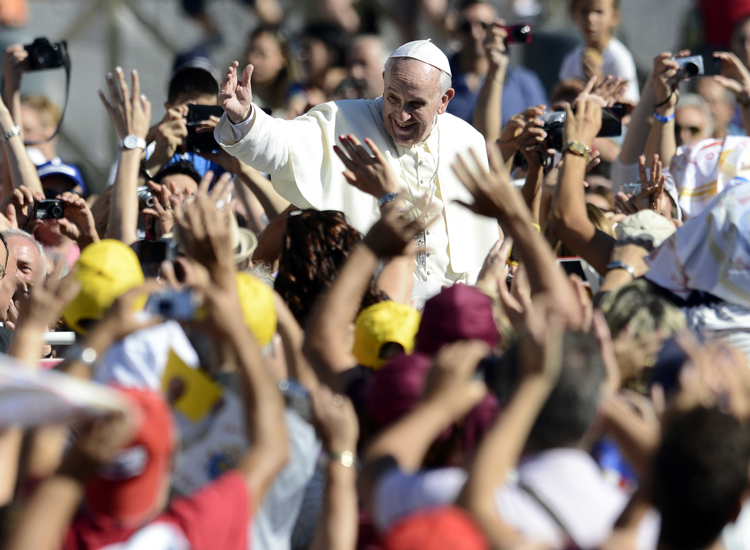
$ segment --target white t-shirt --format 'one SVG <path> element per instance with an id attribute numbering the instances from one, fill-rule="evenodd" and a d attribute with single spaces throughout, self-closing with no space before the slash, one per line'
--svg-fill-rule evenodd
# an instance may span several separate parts
<path id="1" fill-rule="evenodd" d="M 621 78 L 628 83 L 624 99 L 636 102 L 640 100 L 639 88 L 635 64 L 632 54 L 620 41 L 612 37 L 602 53 L 603 59 L 602 72 L 605 76 L 609 75 Z M 560 80 L 572 78 L 585 79 L 582 61 L 582 54 L 586 47 L 584 43 L 577 47 L 564 58 L 559 75 Z"/>

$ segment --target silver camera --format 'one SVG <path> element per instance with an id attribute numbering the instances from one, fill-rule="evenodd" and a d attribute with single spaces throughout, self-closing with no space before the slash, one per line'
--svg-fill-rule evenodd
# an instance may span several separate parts
<path id="1" fill-rule="evenodd" d="M 677 63 L 679 67 L 678 72 L 678 78 L 685 80 L 706 74 L 705 73 L 703 57 L 699 55 L 674 59 Z"/>

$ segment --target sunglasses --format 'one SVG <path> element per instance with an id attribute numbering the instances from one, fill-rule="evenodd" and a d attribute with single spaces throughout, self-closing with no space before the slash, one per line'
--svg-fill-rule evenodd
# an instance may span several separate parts
<path id="1" fill-rule="evenodd" d="M 473 27 L 473 23 L 469 21 L 463 21 L 459 27 L 460 31 L 467 34 L 471 32 Z M 480 24 L 483 30 L 487 30 L 490 26 L 490 23 L 485 22 L 481 21 L 477 23 Z"/>
<path id="2" fill-rule="evenodd" d="M 675 133 L 678 134 L 683 130 L 681 129 L 688 129 L 690 132 L 692 136 L 697 136 L 702 132 L 702 128 L 695 126 L 682 126 L 678 124 L 675 124 Z"/>

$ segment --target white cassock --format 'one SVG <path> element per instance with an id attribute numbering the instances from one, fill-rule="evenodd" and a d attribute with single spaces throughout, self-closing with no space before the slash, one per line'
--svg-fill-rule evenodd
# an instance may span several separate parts
<path id="1" fill-rule="evenodd" d="M 500 235 L 495 220 L 477 216 L 453 201 L 458 199 L 471 203 L 472 197 L 454 174 L 451 166 L 459 153 L 467 154 L 472 147 L 487 168 L 486 144 L 483 136 L 467 123 L 450 114 L 437 115 L 433 129 L 425 141 L 411 147 L 396 146 L 382 123 L 382 97 L 374 100 L 345 100 L 326 103 L 291 121 L 275 119 L 256 107 L 248 120 L 236 125 L 224 115 L 214 131 L 216 139 L 223 149 L 259 171 L 269 173 L 275 190 L 298 208 L 342 211 L 351 225 L 364 233 L 380 218 L 379 200 L 351 186 L 342 175 L 345 167 L 333 150 L 339 136 L 351 134 L 360 139 L 371 138 L 385 156 L 407 195 L 407 203 L 414 204 L 421 212 L 431 201 L 430 215 L 439 217 L 419 239 L 423 239 L 427 252 L 419 255 L 415 266 L 415 279 L 435 294 L 443 286 L 459 281 L 469 282 L 475 277 L 487 254 Z"/>

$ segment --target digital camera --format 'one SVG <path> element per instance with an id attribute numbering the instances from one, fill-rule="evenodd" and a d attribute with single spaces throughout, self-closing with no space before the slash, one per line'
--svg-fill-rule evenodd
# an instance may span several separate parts
<path id="1" fill-rule="evenodd" d="M 34 211 L 32 218 L 37 220 L 48 219 L 60 219 L 64 217 L 64 203 L 58 199 L 46 199 L 35 203 Z"/>
<path id="2" fill-rule="evenodd" d="M 36 38 L 32 44 L 25 45 L 24 49 L 28 52 L 29 70 L 34 71 L 57 68 L 65 66 L 65 54 L 67 47 L 66 41 L 57 43 L 51 42 L 46 38 Z"/>
<path id="3" fill-rule="evenodd" d="M 679 77 L 685 80 L 706 74 L 705 73 L 703 56 L 697 55 L 688 57 L 674 59 L 677 63 L 679 67 L 678 72 Z"/>
<path id="4" fill-rule="evenodd" d="M 527 44 L 531 42 L 532 38 L 531 25 L 528 23 L 501 27 L 506 31 L 507 35 L 505 42 L 507 44 L 515 43 L 518 44 Z"/>
<path id="5" fill-rule="evenodd" d="M 140 211 L 146 208 L 154 208 L 154 200 L 153 193 L 150 187 L 146 186 L 139 186 L 137 189 L 138 202 Z"/>

